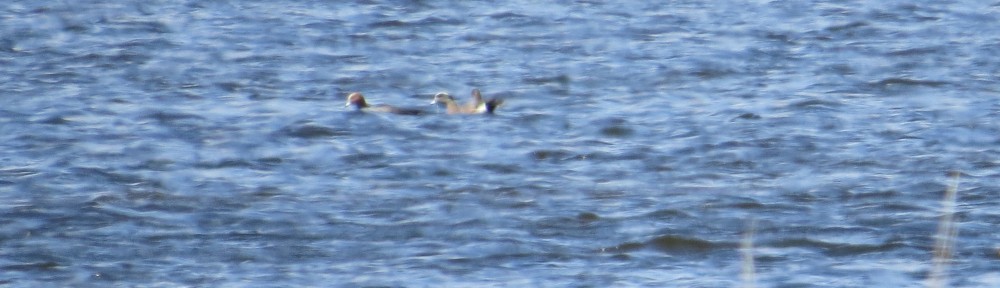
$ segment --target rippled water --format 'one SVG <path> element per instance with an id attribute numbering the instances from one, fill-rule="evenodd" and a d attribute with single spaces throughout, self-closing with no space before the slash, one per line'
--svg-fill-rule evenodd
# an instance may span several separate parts
<path id="1" fill-rule="evenodd" d="M 1000 36 L 1000 1 L 667 1 L 661 4 L 638 1 L 558 1 L 554 3 L 470 1 L 186 1 L 83 1 L 60 3 L 15 0 L 0 8 L 0 284 L 15 286 L 171 286 L 608 287 L 730 287 L 745 284 L 739 242 L 754 220 L 755 284 L 765 287 L 922 287 L 931 267 L 931 252 L 950 171 L 959 171 L 958 232 L 948 283 L 960 287 L 1000 287 L 998 225 Z M 341 107 L 348 91 L 363 91 L 371 101 L 427 109 L 432 94 L 443 90 L 465 99 L 474 86 L 507 102 L 495 116 L 408 116 L 356 113 Z"/>

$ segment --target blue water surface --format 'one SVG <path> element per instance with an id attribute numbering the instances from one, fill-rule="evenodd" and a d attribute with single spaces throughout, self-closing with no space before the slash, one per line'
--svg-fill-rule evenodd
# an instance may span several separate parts
<path id="1" fill-rule="evenodd" d="M 999 287 L 1000 224 L 1000 96 L 1000 1 L 506 1 L 12 1 L 0 5 L 0 286 L 19 287 L 752 287 L 924 287 L 932 269 L 932 256 L 947 187 L 957 184 L 954 248 L 943 281 L 953 287 Z M 428 104 L 435 92 L 449 92 L 464 103 L 473 87 L 506 101 L 495 115 L 447 115 Z M 347 93 L 362 91 L 370 102 L 425 109 L 423 116 L 355 112 L 343 107 Z"/>

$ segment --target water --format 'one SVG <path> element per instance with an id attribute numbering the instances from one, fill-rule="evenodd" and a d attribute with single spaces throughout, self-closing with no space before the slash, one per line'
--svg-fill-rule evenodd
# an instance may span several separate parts
<path id="1" fill-rule="evenodd" d="M 922 287 L 931 266 L 931 250 L 950 171 L 959 171 L 958 236 L 948 282 L 955 287 L 1000 287 L 997 197 L 1000 160 L 1000 101 L 996 98 L 1000 69 L 999 2 L 974 1 L 779 1 L 558 2 L 266 1 L 82 1 L 59 3 L 16 1 L 0 6 L 0 282 L 6 286 L 243 287 L 281 286 L 406 287 L 730 287 L 742 285 L 740 241 L 752 218 L 756 221 L 754 251 L 758 287 Z M 494 117 L 442 115 L 408 116 L 353 113 L 341 107 L 348 92 L 363 91 L 371 101 L 428 109 L 432 94 L 445 90 L 465 100 L 473 87 L 508 100 Z"/>

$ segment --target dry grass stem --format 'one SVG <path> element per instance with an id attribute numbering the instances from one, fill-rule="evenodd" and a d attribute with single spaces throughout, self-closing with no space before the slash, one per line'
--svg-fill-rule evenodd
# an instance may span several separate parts
<path id="1" fill-rule="evenodd" d="M 952 184 L 946 189 L 944 197 L 942 200 L 942 213 L 937 232 L 935 235 L 935 243 L 933 252 L 932 267 L 927 282 L 927 287 L 934 288 L 945 287 L 948 281 L 947 270 L 953 252 L 954 242 L 957 236 L 958 230 L 955 221 L 955 215 L 958 184 L 961 172 L 951 172 Z"/>

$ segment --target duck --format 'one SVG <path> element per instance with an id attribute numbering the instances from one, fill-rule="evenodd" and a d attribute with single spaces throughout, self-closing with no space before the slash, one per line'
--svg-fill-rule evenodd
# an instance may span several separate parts
<path id="1" fill-rule="evenodd" d="M 396 107 L 384 104 L 374 105 L 368 105 L 363 95 L 359 92 L 352 92 L 347 97 L 345 107 L 352 107 L 356 111 L 380 112 L 385 113 L 389 113 L 403 115 L 419 115 L 424 114 L 424 111 L 417 109 Z"/>
<path id="2" fill-rule="evenodd" d="M 436 104 L 446 109 L 447 114 L 480 114 L 484 113 L 488 114 L 492 114 L 496 107 L 503 103 L 503 100 L 497 98 L 484 101 L 479 89 L 473 89 L 472 94 L 472 101 L 460 106 L 452 96 L 445 92 L 435 94 L 431 104 Z"/>

